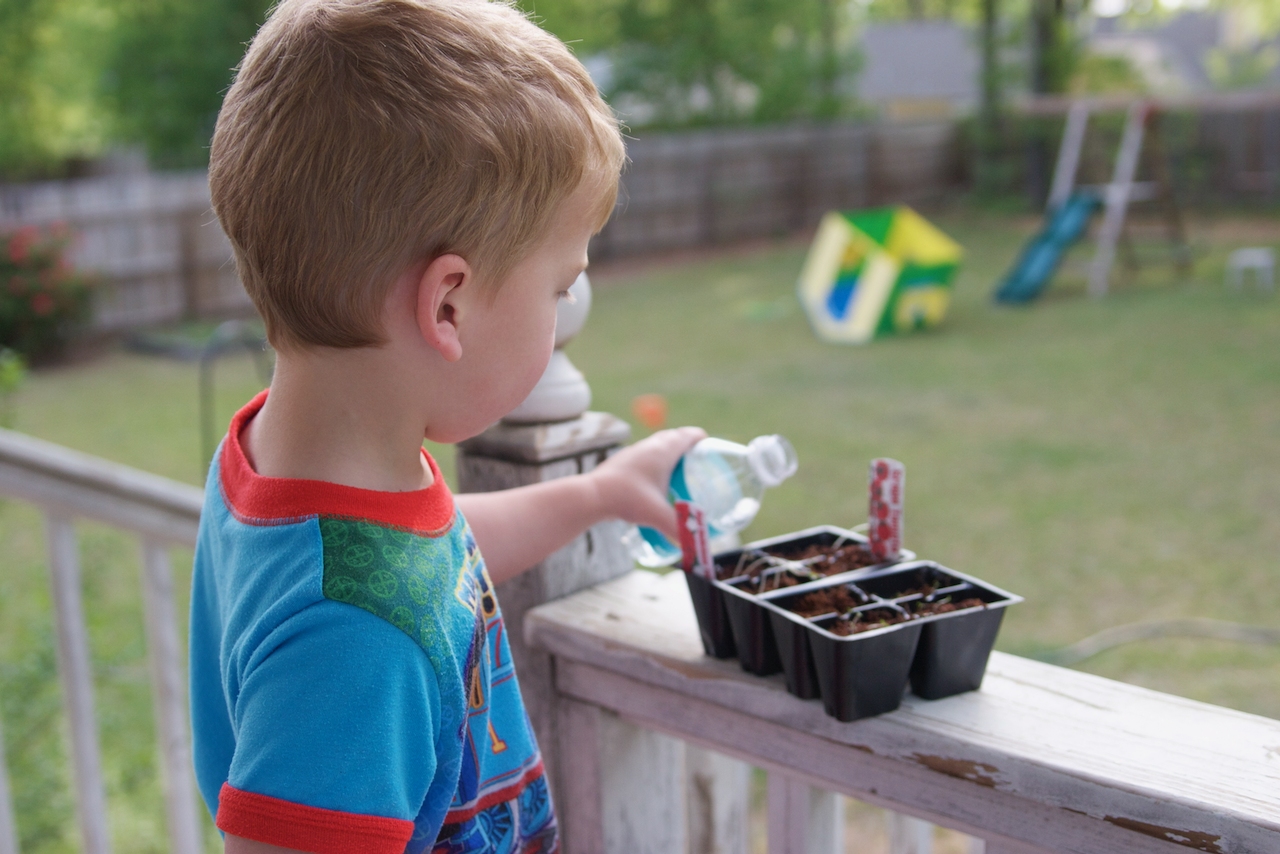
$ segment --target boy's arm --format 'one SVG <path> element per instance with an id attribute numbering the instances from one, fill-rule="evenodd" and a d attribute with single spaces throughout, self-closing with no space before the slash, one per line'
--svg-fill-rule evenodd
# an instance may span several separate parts
<path id="1" fill-rule="evenodd" d="M 667 500 L 668 481 L 678 459 L 706 434 L 700 428 L 686 427 L 659 432 L 618 452 L 589 473 L 497 492 L 459 494 L 455 498 L 474 534 L 492 580 L 499 584 L 531 567 L 593 525 L 606 519 L 618 518 L 657 529 L 673 538 L 678 537 L 675 512 Z"/>

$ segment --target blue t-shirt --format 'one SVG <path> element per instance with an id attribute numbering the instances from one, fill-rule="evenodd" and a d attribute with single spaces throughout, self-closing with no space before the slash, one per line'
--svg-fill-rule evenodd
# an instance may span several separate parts
<path id="1" fill-rule="evenodd" d="M 210 471 L 196 552 L 191 603 L 190 673 L 195 765 L 200 790 L 220 830 L 234 835 L 320 854 L 427 852 L 548 852 L 558 850 L 556 823 L 539 751 L 520 695 L 494 590 L 470 530 L 431 458 L 434 485 L 418 492 L 385 493 L 322 482 L 262 477 L 252 470 L 239 443 L 240 432 L 265 401 L 265 391 L 238 413 Z"/>

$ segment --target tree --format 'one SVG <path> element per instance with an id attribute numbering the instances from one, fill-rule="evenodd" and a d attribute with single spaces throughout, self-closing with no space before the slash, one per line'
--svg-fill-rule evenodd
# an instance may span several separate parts
<path id="1" fill-rule="evenodd" d="M 526 0 L 525 5 L 553 32 L 570 43 L 582 57 L 607 56 L 612 66 L 612 79 L 603 82 L 605 93 L 633 124 L 687 125 L 834 117 L 847 108 L 839 84 L 856 69 L 856 54 L 851 50 L 849 0 L 539 0 Z"/>
<path id="2" fill-rule="evenodd" d="M 1003 153 L 1004 123 L 1002 97 L 1002 70 L 1000 66 L 1000 0 L 980 0 L 981 19 L 980 34 L 981 63 L 980 100 L 975 137 L 977 151 L 975 183 L 980 191 L 989 190 L 999 183 L 998 176 Z"/>
<path id="3" fill-rule="evenodd" d="M 45 166 L 51 155 L 42 144 L 35 116 L 37 101 L 33 71 L 40 53 L 38 32 L 50 19 L 56 10 L 52 4 L 38 0 L 0 0 L 0 172 L 20 176 Z"/>
<path id="4" fill-rule="evenodd" d="M 1078 47 L 1070 32 L 1067 0 L 1031 0 L 1029 12 L 1030 45 L 1028 79 L 1028 87 L 1033 95 L 1059 94 L 1066 91 L 1077 64 Z M 1038 206 L 1048 194 L 1052 142 L 1045 133 L 1046 128 L 1041 126 L 1031 129 L 1028 141 L 1027 184 L 1032 203 Z"/>
<path id="5" fill-rule="evenodd" d="M 104 87 L 116 118 L 118 139 L 145 145 L 153 163 L 162 167 L 193 167 L 207 164 L 209 144 L 223 95 L 234 77 L 234 70 L 271 5 L 270 0 L 116 0 L 119 17 Z"/>

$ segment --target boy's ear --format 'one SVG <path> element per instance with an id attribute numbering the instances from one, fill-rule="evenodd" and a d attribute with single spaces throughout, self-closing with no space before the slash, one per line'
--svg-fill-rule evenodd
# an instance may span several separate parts
<path id="1" fill-rule="evenodd" d="M 450 362 L 458 361 L 462 354 L 458 327 L 463 300 L 460 299 L 462 286 L 470 284 L 473 272 L 466 260 L 456 254 L 445 254 L 437 257 L 429 263 L 419 278 L 417 292 L 416 321 L 424 341 Z"/>

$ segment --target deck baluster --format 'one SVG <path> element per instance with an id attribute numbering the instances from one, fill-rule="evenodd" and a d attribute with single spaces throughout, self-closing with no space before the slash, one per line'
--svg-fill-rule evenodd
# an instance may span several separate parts
<path id="1" fill-rule="evenodd" d="M 769 771 L 767 781 L 767 834 L 769 851 L 784 854 L 840 854 L 844 851 L 843 804 L 838 794 L 815 787 L 777 771 Z"/>
<path id="2" fill-rule="evenodd" d="M 50 577 L 55 609 L 58 667 L 62 683 L 64 706 L 70 732 L 77 810 L 85 854 L 111 854 L 93 695 L 93 676 L 81 595 L 78 547 L 75 530 L 70 517 L 59 511 L 51 510 L 46 513 L 46 529 Z"/>
<path id="3" fill-rule="evenodd" d="M 18 854 L 18 845 L 11 793 L 5 761 L 4 748 L 3 728 L 0 724 L 0 854 Z"/>
<path id="4" fill-rule="evenodd" d="M 177 632 L 178 621 L 175 607 L 171 563 L 166 545 L 151 538 L 143 538 L 141 542 L 144 601 L 158 744 L 161 755 L 169 833 L 172 854 L 201 854 L 200 824 L 194 783 L 186 703 L 186 686 L 181 648 Z"/>

